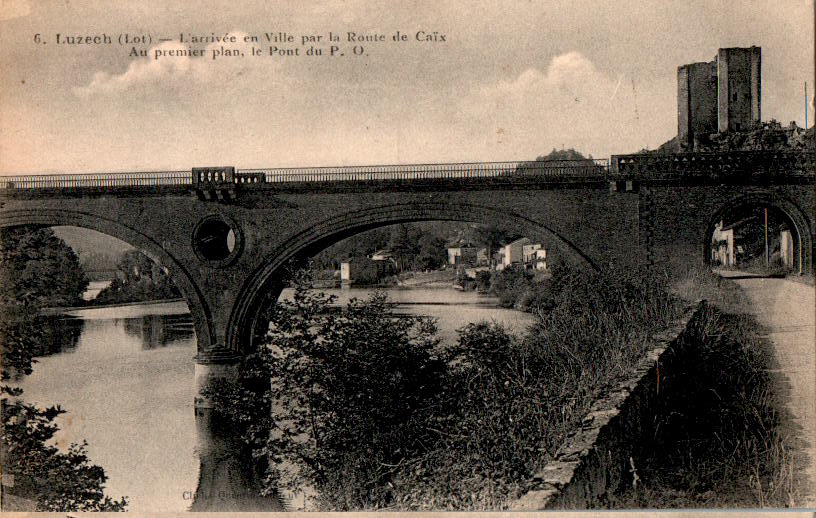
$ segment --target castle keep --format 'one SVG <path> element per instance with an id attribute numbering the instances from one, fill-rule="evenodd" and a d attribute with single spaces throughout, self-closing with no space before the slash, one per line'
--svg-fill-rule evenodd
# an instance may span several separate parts
<path id="1" fill-rule="evenodd" d="M 688 64 L 678 67 L 678 141 L 683 151 L 693 151 L 699 142 L 708 140 L 710 134 L 719 132 L 742 131 L 760 122 L 761 88 L 761 48 L 753 46 L 749 48 L 731 48 L 719 49 L 716 58 L 710 62 Z"/>

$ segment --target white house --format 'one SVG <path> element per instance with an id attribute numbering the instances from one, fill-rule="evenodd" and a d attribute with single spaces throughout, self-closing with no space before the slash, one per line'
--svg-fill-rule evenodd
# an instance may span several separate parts
<path id="1" fill-rule="evenodd" d="M 711 260 L 714 265 L 732 266 L 736 265 L 734 241 L 734 232 L 733 228 L 723 229 L 724 224 L 721 220 L 715 227 L 712 237 L 711 248 Z"/>
<path id="2" fill-rule="evenodd" d="M 514 263 L 524 263 L 524 246 L 530 244 L 530 240 L 528 238 L 524 237 L 507 244 L 503 248 L 502 269 L 503 269 Z"/>
<path id="3" fill-rule="evenodd" d="M 780 233 L 780 255 L 783 266 L 791 268 L 794 266 L 794 249 L 792 235 L 790 230 L 782 230 Z"/>
<path id="4" fill-rule="evenodd" d="M 512 264 L 520 264 L 527 268 L 533 268 L 538 270 L 542 270 L 546 269 L 546 250 L 542 247 L 541 243 L 531 243 L 529 239 L 525 237 L 516 240 L 504 246 L 500 253 L 497 263 L 497 269 L 503 269 Z"/>

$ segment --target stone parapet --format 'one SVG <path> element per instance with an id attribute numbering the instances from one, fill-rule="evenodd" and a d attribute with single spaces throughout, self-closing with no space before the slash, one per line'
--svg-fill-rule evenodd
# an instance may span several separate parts
<path id="1" fill-rule="evenodd" d="M 650 403 L 660 390 L 660 366 L 699 308 L 699 303 L 686 311 L 685 315 L 666 330 L 653 336 L 653 344 L 642 358 L 632 373 L 602 397 L 594 402 L 578 429 L 573 432 L 558 449 L 553 460 L 534 476 L 532 489 L 511 505 L 511 511 L 528 511 L 567 508 L 582 509 L 604 507 L 606 495 L 631 482 L 636 475 L 630 455 L 640 436 L 641 425 L 650 415 Z"/>

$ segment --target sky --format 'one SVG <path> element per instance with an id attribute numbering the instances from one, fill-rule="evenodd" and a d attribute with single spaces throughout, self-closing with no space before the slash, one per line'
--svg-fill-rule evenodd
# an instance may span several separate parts
<path id="1" fill-rule="evenodd" d="M 655 148 L 677 134 L 677 66 L 687 63 L 713 60 L 719 47 L 762 46 L 762 119 L 805 124 L 804 84 L 814 93 L 814 0 L 564 1 L 435 1 L 227 2 L 0 0 L 0 175 L 42 173 L 189 169 L 198 166 L 233 165 L 239 168 L 476 161 L 529 160 L 555 149 L 573 148 L 597 158 Z M 187 43 L 191 36 L 222 36 L 227 33 L 238 41 L 224 46 L 245 56 L 211 58 L 222 42 Z M 112 44 L 56 44 L 56 35 L 110 36 Z M 150 43 L 120 45 L 117 39 L 124 34 L 150 37 Z M 263 35 L 283 32 L 295 38 L 291 43 L 268 43 Z M 348 42 L 348 31 L 367 37 L 382 35 L 387 41 Z M 445 35 L 445 41 L 417 41 L 418 31 Z M 269 46 L 298 50 L 299 56 L 269 55 Z M 191 49 L 204 52 L 202 57 L 154 55 Z M 312 44 L 324 50 L 321 57 L 304 55 Z M 326 42 L 329 31 L 340 36 L 340 43 Z M 407 41 L 391 41 L 396 30 L 407 36 Z M 320 35 L 321 42 L 303 42 L 302 37 Z M 133 47 L 149 56 L 128 56 Z M 331 44 L 338 46 L 335 56 L 327 55 Z M 807 125 L 816 119 L 810 106 Z M 259 42 L 243 41 L 257 35 Z"/>

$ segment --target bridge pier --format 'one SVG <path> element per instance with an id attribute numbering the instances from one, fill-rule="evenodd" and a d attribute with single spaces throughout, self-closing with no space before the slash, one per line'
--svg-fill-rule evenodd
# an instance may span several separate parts
<path id="1" fill-rule="evenodd" d="M 229 424 L 215 412 L 212 400 L 204 394 L 212 388 L 217 380 L 233 381 L 238 379 L 240 358 L 233 352 L 218 346 L 201 350 L 195 358 L 195 414 L 197 434 L 197 451 L 200 461 L 198 486 L 193 496 L 189 511 L 211 512 L 285 511 L 282 501 L 277 495 L 266 497 L 260 496 L 261 484 L 259 467 L 249 451 Z"/>
<path id="2" fill-rule="evenodd" d="M 213 403 L 204 393 L 211 388 L 217 380 L 233 381 L 238 380 L 240 356 L 224 347 L 214 346 L 199 351 L 195 358 L 195 405 L 196 415 L 200 410 L 213 409 Z"/>

